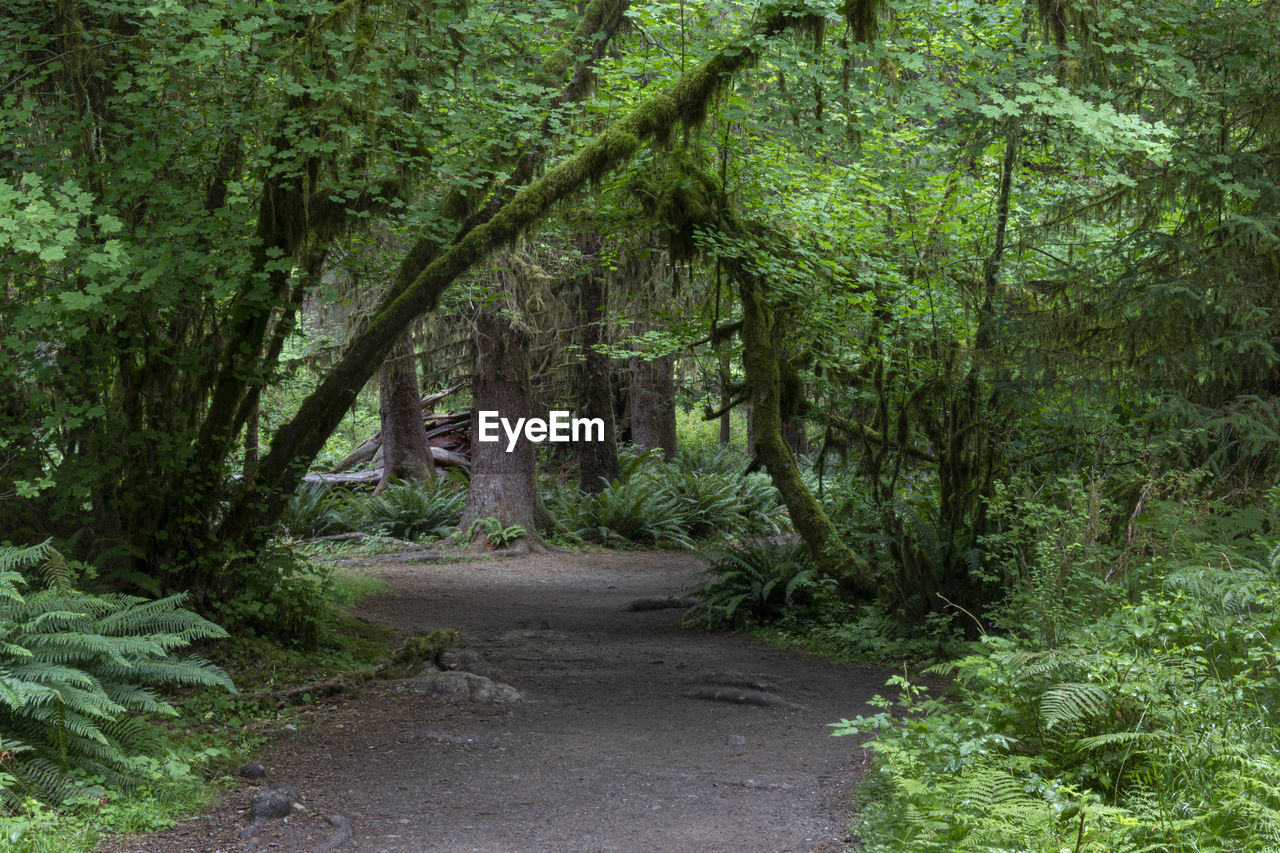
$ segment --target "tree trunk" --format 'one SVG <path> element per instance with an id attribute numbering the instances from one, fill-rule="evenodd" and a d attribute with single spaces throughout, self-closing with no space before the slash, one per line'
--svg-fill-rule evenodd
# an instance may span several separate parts
<path id="1" fill-rule="evenodd" d="M 583 344 L 583 359 L 580 365 L 582 392 L 580 417 L 603 420 L 603 442 L 585 441 L 578 446 L 579 472 L 579 488 L 586 493 L 599 493 L 607 483 L 620 478 L 613 414 L 613 394 L 610 380 L 611 368 L 609 356 L 598 348 L 605 342 L 605 306 L 607 297 L 605 280 L 596 255 L 591 258 L 591 267 L 580 280 L 582 307 L 581 317 L 584 323 Z"/>
<path id="2" fill-rule="evenodd" d="M 675 418 L 674 359 L 668 355 L 645 361 L 638 356 L 632 356 L 630 360 L 631 375 L 630 420 L 632 443 L 641 448 L 661 448 L 665 459 L 670 460 L 675 456 L 677 449 Z"/>
<path id="3" fill-rule="evenodd" d="M 729 354 L 722 351 L 718 355 L 718 370 L 720 386 L 720 400 L 721 414 L 719 418 L 719 444 L 728 445 L 731 439 L 731 421 L 730 404 L 732 400 L 732 392 L 730 386 Z"/>
<path id="4" fill-rule="evenodd" d="M 411 336 L 406 334 L 400 338 L 390 356 L 379 369 L 379 394 L 383 459 L 383 475 L 374 493 L 380 492 L 394 479 L 421 482 L 434 478 L 434 468 L 421 410 L 419 388 Z"/>
<path id="5" fill-rule="evenodd" d="M 806 455 L 810 452 L 807 433 L 807 424 L 803 418 L 792 416 L 784 420 L 783 429 L 785 440 L 795 455 Z"/>
<path id="6" fill-rule="evenodd" d="M 507 451 L 508 441 L 503 429 L 498 430 L 499 440 L 494 442 L 480 441 L 478 411 L 493 411 L 512 424 L 531 415 L 528 331 L 517 319 L 514 323 L 501 304 L 482 307 L 476 318 L 476 372 L 473 387 L 472 433 L 473 437 L 471 479 L 467 499 L 458 530 L 474 535 L 473 544 L 482 549 L 492 544 L 486 531 L 479 526 L 471 529 L 476 520 L 493 519 L 504 529 L 517 524 L 526 532 L 517 542 L 517 547 L 541 552 L 547 549 L 537 530 L 554 522 L 544 505 L 537 486 L 535 445 L 521 435 L 511 453 Z"/>
<path id="7" fill-rule="evenodd" d="M 250 480 L 256 476 L 259 461 L 260 423 L 260 403 L 255 399 L 246 422 L 245 429 L 243 476 L 245 480 Z"/>
<path id="8" fill-rule="evenodd" d="M 752 420 L 755 432 L 754 451 L 757 460 L 763 464 L 787 506 L 792 524 L 808 546 L 818 566 L 824 573 L 841 579 L 863 596 L 874 597 L 876 590 L 869 576 L 869 567 L 843 544 L 834 526 L 801 478 L 796 461 L 783 434 L 781 373 L 780 356 L 774 334 L 773 312 L 757 292 L 758 283 L 744 279 L 740 285 L 743 319 L 742 333 L 743 351 L 742 357 L 752 406 Z"/>

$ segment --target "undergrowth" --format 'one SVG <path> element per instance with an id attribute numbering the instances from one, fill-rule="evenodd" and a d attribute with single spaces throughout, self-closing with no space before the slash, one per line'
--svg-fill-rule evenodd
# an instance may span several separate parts
<path id="1" fill-rule="evenodd" d="M 767 475 L 758 472 L 746 473 L 748 462 L 744 456 L 728 448 L 712 446 L 682 452 L 671 462 L 663 462 L 660 451 L 624 454 L 620 460 L 621 475 L 596 494 L 583 494 L 564 486 L 554 487 L 545 495 L 549 507 L 572 534 L 585 541 L 620 546 L 675 545 L 690 548 L 699 540 L 740 535 L 770 536 L 788 529 L 785 508 Z"/>
<path id="2" fill-rule="evenodd" d="M 766 540 L 748 539 L 714 548 L 706 554 L 709 564 L 699 575 L 699 580 L 680 592 L 682 596 L 693 603 L 685 616 L 685 624 L 712 630 L 734 628 L 771 622 L 789 614 L 807 612 L 822 601 L 831 599 L 837 582 L 820 575 L 802 543 L 774 543 Z"/>
<path id="3" fill-rule="evenodd" d="M 215 625 L 179 607 L 179 597 L 151 601 L 116 595 L 94 596 L 74 589 L 76 571 L 46 546 L 22 549 L 0 546 L 0 811 L 0 849 L 22 853 L 75 853 L 93 850 L 109 836 L 162 829 L 210 804 L 220 788 L 232 782 L 231 771 L 274 734 L 302 723 L 312 709 L 305 696 L 302 705 L 281 708 L 272 691 L 329 678 L 344 671 L 369 667 L 388 658 L 394 634 L 343 614 L 345 606 L 386 586 L 380 581 L 350 571 L 310 566 L 305 570 L 324 574 L 323 603 L 302 604 L 303 611 L 325 610 L 308 651 L 284 647 L 261 635 L 228 636 Z M 174 658 L 168 650 L 188 645 L 199 657 Z M 233 678 L 240 692 L 228 693 Z"/>
<path id="4" fill-rule="evenodd" d="M 861 836 L 867 851 L 1065 850 L 1078 851 L 1274 851 L 1280 839 L 1280 687 L 1274 668 L 1280 656 L 1280 554 L 1238 541 L 1228 545 L 1197 544 L 1179 553 L 1160 556 L 1140 568 L 1146 581 L 1132 599 L 1046 631 L 984 636 L 972 653 L 933 669 L 934 675 L 954 674 L 957 685 L 944 702 L 902 677 L 894 678 L 898 702 L 876 698 L 877 713 L 835 723 L 837 735 L 869 735 L 877 766 L 862 786 Z"/>

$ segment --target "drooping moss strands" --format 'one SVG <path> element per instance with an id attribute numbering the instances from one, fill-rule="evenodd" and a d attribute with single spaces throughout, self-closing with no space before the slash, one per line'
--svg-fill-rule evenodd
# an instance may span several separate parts
<path id="1" fill-rule="evenodd" d="M 531 227 L 557 203 L 625 161 L 647 140 L 665 140 L 681 123 L 695 123 L 704 114 L 708 103 L 734 73 L 756 59 L 771 37 L 798 24 L 806 8 L 797 2 L 776 10 L 698 68 L 685 73 L 671 88 L 636 108 L 569 159 L 549 170 L 543 177 L 523 189 L 489 221 L 476 227 L 430 264 L 403 291 L 383 301 L 364 332 L 355 338 L 325 379 L 303 403 L 295 417 L 274 433 L 270 452 L 262 461 L 257 482 L 234 500 L 220 532 L 237 539 L 246 535 L 261 517 L 261 492 L 275 493 L 290 490 L 355 399 L 357 393 L 383 359 L 396 339 L 415 318 L 433 309 L 442 293 L 461 275 L 498 248 L 507 245 Z"/>
<path id="2" fill-rule="evenodd" d="M 630 0 L 594 0 L 586 10 L 578 26 L 560 49 L 543 63 L 537 75 L 542 84 L 549 87 L 555 85 L 569 69 L 569 59 L 591 43 L 587 57 L 551 105 L 559 107 L 582 100 L 588 95 L 589 66 L 598 60 L 623 22 Z M 500 187 L 496 174 L 478 191 L 455 191 L 448 194 L 439 211 L 445 218 L 461 223 L 456 233 L 458 239 L 489 219 L 514 195 L 514 188 L 531 182 L 545 160 L 544 146 L 535 146 L 512 157 L 504 158 L 496 153 L 498 145 L 486 155 L 486 162 L 512 164 L 504 187 Z M 398 269 L 396 277 L 384 300 L 399 294 L 412 284 L 441 251 L 440 242 L 433 236 L 424 236 L 407 252 Z M 548 132 L 550 116 L 543 120 L 542 135 Z M 478 199 L 489 199 L 482 207 L 478 203 Z"/>

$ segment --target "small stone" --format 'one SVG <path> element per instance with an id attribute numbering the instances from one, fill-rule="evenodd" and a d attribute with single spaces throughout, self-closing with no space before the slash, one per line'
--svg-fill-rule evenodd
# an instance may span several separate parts
<path id="1" fill-rule="evenodd" d="M 264 788 L 256 792 L 252 799 L 250 812 L 253 819 L 257 820 L 269 818 L 285 818 L 290 814 L 298 799 L 297 791 L 288 783 L 278 782 Z"/>
<path id="2" fill-rule="evenodd" d="M 512 704 L 521 701 L 521 695 L 512 687 L 472 673 L 457 670 L 434 674 L 428 677 L 406 680 L 405 686 L 413 692 L 432 696 L 445 701 L 467 701 L 498 704 Z"/>
<path id="3" fill-rule="evenodd" d="M 747 740 L 745 736 L 738 734 L 732 734 L 727 737 L 726 744 L 730 746 L 746 746 Z"/>
<path id="4" fill-rule="evenodd" d="M 250 780 L 257 780 L 265 777 L 267 772 L 265 766 L 258 762 L 249 762 L 242 766 L 237 772 L 240 777 Z"/>

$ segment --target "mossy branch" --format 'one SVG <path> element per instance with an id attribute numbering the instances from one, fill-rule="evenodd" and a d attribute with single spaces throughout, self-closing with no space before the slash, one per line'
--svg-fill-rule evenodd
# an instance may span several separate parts
<path id="1" fill-rule="evenodd" d="M 683 74 L 672 87 L 634 109 L 575 154 L 520 191 L 488 221 L 477 226 L 432 261 L 399 293 L 394 292 L 379 306 L 365 331 L 353 339 L 336 365 L 302 405 L 295 417 L 276 431 L 255 483 L 235 499 L 220 532 L 236 538 L 248 532 L 262 516 L 261 495 L 286 492 L 295 484 L 391 348 L 413 320 L 433 309 L 446 289 L 473 266 L 532 227 L 558 203 L 628 160 L 646 141 L 666 141 L 677 127 L 700 124 L 713 97 L 735 72 L 754 61 L 770 37 L 800 24 L 805 11 L 804 3 L 788 3 L 773 11 L 702 65 Z"/>
<path id="2" fill-rule="evenodd" d="M 892 448 L 911 457 L 925 462 L 934 463 L 938 461 L 936 456 L 923 449 L 907 444 L 901 444 L 884 438 L 880 433 L 863 423 L 852 421 L 830 413 L 816 412 L 812 415 L 817 422 L 833 427 L 850 436 L 880 447 Z"/>

